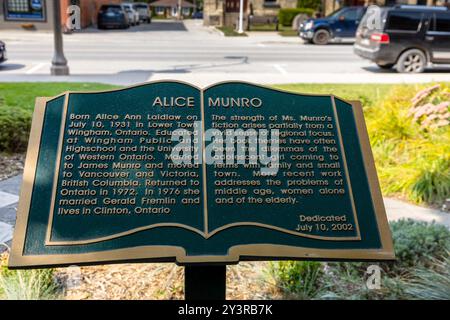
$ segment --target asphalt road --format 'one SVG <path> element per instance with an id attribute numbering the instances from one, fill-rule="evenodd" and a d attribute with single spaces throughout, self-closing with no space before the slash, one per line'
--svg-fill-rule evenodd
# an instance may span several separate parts
<path id="1" fill-rule="evenodd" d="M 352 44 L 333 44 L 325 46 L 318 46 L 306 44 L 296 37 L 282 37 L 274 33 L 251 33 L 249 37 L 225 37 L 212 28 L 203 27 L 200 21 L 189 20 L 184 22 L 161 22 L 155 21 L 149 25 L 143 25 L 126 30 L 99 31 L 95 29 L 89 29 L 64 36 L 65 52 L 69 61 L 72 77 L 57 79 L 80 81 L 97 81 L 126 84 L 159 79 L 176 79 L 190 81 L 201 85 L 213 82 L 230 79 L 239 79 L 263 83 L 312 82 L 410 82 L 441 80 L 450 81 L 450 67 L 432 69 L 421 75 L 401 75 L 391 71 L 380 70 L 369 61 L 361 59 L 352 53 Z M 53 50 L 52 33 L 23 31 L 0 31 L 0 39 L 6 42 L 10 59 L 7 63 L 0 66 L 0 81 L 45 81 L 55 79 L 48 76 Z"/>

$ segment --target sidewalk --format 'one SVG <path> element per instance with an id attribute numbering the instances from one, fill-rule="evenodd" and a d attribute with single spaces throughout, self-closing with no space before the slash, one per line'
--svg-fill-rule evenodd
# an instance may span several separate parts
<path id="1" fill-rule="evenodd" d="M 15 221 L 18 197 L 22 180 L 22 174 L 0 182 L 0 244 L 5 243 L 9 246 L 11 245 L 12 233 Z M 429 222 L 434 221 L 450 228 L 450 214 L 437 210 L 418 206 L 410 204 L 391 198 L 385 198 L 384 201 L 389 222 L 405 218 L 409 218 L 420 221 Z M 0 253 L 4 250 L 0 245 Z"/>

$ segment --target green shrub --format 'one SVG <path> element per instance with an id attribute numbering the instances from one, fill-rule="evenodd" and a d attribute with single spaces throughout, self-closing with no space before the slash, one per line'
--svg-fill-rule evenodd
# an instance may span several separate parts
<path id="1" fill-rule="evenodd" d="M 418 268 L 414 273 L 415 279 L 410 287 L 405 291 L 412 297 L 417 299 L 434 300 L 450 300 L 450 256 L 448 252 L 446 256 L 443 260 L 433 259 L 433 267 L 431 272 L 429 268 Z"/>
<path id="2" fill-rule="evenodd" d="M 323 273 L 322 264 L 318 262 L 298 261 L 281 261 L 279 262 L 272 262 L 270 265 L 270 273 L 275 280 L 278 286 L 288 295 L 295 295 L 296 298 L 301 299 L 312 299 L 316 297 L 320 289 L 320 284 L 319 280 Z"/>
<path id="3" fill-rule="evenodd" d="M 21 152 L 25 151 L 28 143 L 28 137 L 31 126 L 31 120 L 32 116 L 30 111 L 18 108 L 8 108 L 0 108 L 0 152 Z"/>
<path id="4" fill-rule="evenodd" d="M 376 290 L 368 289 L 365 284 L 368 276 L 366 268 L 374 262 L 332 262 L 328 263 L 284 261 L 271 263 L 269 270 L 273 278 L 286 296 L 302 299 L 316 298 L 327 299 L 407 299 L 427 296 L 434 299 L 445 296 L 448 292 L 448 281 L 449 277 L 448 256 L 450 245 L 450 231 L 445 226 L 432 223 L 419 222 L 408 219 L 390 223 L 397 261 L 378 263 L 382 269 L 381 288 Z M 422 292 L 428 282 L 437 282 L 444 277 L 448 278 L 433 285 L 428 285 L 427 292 Z"/>
<path id="5" fill-rule="evenodd" d="M 442 204 L 442 201 L 450 196 L 450 126 L 426 130 L 422 128 L 420 123 L 414 120 L 411 115 L 411 104 L 416 92 L 422 91 L 424 86 L 397 86 L 385 100 L 377 106 L 365 109 L 365 116 L 383 193 L 387 195 L 399 195 L 417 203 Z M 441 96 L 449 90 L 449 85 L 442 84 L 433 96 Z"/>
<path id="6" fill-rule="evenodd" d="M 395 254 L 398 262 L 391 264 L 384 264 L 384 270 L 397 274 L 403 274 L 405 270 L 410 272 L 412 268 L 427 267 L 431 266 L 432 258 L 440 258 L 445 256 L 450 248 L 450 231 L 446 226 L 433 223 L 420 222 L 409 219 L 403 219 L 390 224 L 393 237 Z"/>
<path id="7" fill-rule="evenodd" d="M 305 8 L 287 8 L 283 9 L 280 9 L 278 15 L 278 19 L 280 24 L 284 26 L 292 26 L 293 21 L 295 17 L 299 14 L 305 14 L 309 16 L 313 15 L 314 11 L 313 9 Z"/>
<path id="8" fill-rule="evenodd" d="M 30 300 L 57 299 L 59 296 L 59 287 L 54 279 L 53 269 L 16 270 L 9 270 L 6 265 L 7 255 L 3 254 L 0 258 L 0 299 L 15 300 Z"/>
<path id="9" fill-rule="evenodd" d="M 321 4 L 322 0 L 298 0 L 297 3 L 297 8 L 308 8 L 312 9 L 317 10 L 321 7 Z"/>

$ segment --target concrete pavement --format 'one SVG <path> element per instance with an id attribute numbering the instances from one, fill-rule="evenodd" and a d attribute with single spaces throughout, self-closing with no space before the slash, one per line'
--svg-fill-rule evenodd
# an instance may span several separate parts
<path id="1" fill-rule="evenodd" d="M 11 245 L 12 233 L 15 222 L 17 204 L 20 187 L 22 180 L 22 174 L 0 182 L 0 244 L 5 243 L 9 246 Z M 409 218 L 420 221 L 430 222 L 434 221 L 450 228 L 450 214 L 446 213 L 442 211 L 418 206 L 390 198 L 385 198 L 384 201 L 389 222 L 404 218 Z M 0 252 L 2 252 L 2 246 L 0 246 Z"/>
<path id="2" fill-rule="evenodd" d="M 369 61 L 360 58 L 353 54 L 352 46 L 348 44 L 333 44 L 326 46 L 305 45 L 298 37 L 282 37 L 272 32 L 253 32 L 247 37 L 224 37 L 214 28 L 202 26 L 201 20 L 187 20 L 183 22 L 171 21 L 155 21 L 149 25 L 144 25 L 126 30 L 116 30 L 100 31 L 92 28 L 64 36 L 65 50 L 71 71 L 71 77 L 49 77 L 50 62 L 53 54 L 53 38 L 51 33 L 27 31 L 0 31 L 0 39 L 6 42 L 10 60 L 5 64 L 0 66 L 0 81 L 67 81 L 100 82 L 125 85 L 155 80 L 168 79 L 183 80 L 202 86 L 225 80 L 242 80 L 267 84 L 280 83 L 399 83 L 442 81 L 450 81 L 450 66 L 427 70 L 424 74 L 411 75 L 399 74 L 391 70 L 381 70 Z"/>

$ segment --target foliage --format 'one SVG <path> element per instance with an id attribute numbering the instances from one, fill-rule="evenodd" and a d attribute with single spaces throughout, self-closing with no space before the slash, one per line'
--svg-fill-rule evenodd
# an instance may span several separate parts
<path id="1" fill-rule="evenodd" d="M 55 96 L 67 90 L 103 90 L 113 88 L 113 86 L 98 84 L 66 83 L 68 84 L 60 83 L 42 83 L 37 84 L 29 83 L 0 83 L 0 152 L 5 152 L 12 153 L 25 151 L 27 146 L 29 132 L 31 127 L 31 121 L 35 98 L 43 96 L 48 97 Z"/>
<path id="2" fill-rule="evenodd" d="M 275 280 L 278 286 L 286 293 L 290 295 L 295 295 L 296 298 L 301 299 L 310 299 L 315 297 L 319 291 L 319 280 L 322 274 L 322 266 L 320 262 L 298 261 L 282 261 L 278 262 L 270 262 L 270 273 Z"/>
<path id="3" fill-rule="evenodd" d="M 319 10 L 321 6 L 322 1 L 320 0 L 298 0 L 297 3 L 297 8 L 308 8 L 316 10 Z"/>
<path id="4" fill-rule="evenodd" d="M 378 263 L 382 271 L 380 289 L 369 289 L 366 285 L 368 274 L 366 274 L 367 267 L 374 263 L 350 262 L 332 262 L 328 263 L 287 261 L 270 264 L 270 273 L 286 297 L 294 297 L 300 299 L 407 299 L 418 297 L 434 299 L 445 296 L 448 292 L 449 271 L 448 262 L 448 254 L 450 246 L 450 232 L 445 226 L 432 223 L 417 222 L 412 220 L 401 220 L 390 224 L 393 236 L 395 253 L 397 262 Z M 421 291 L 432 281 L 436 282 L 444 277 L 448 278 L 444 281 L 430 285 L 425 293 Z"/>
<path id="5" fill-rule="evenodd" d="M 430 262 L 432 257 L 444 257 L 450 249 L 450 231 L 446 226 L 433 223 L 420 222 L 409 219 L 402 219 L 391 224 L 394 245 L 397 262 L 391 265 L 385 264 L 385 270 L 389 271 L 393 274 L 401 275 L 404 270 L 408 270 L 414 267 L 430 267 Z"/>
<path id="6" fill-rule="evenodd" d="M 309 8 L 285 8 L 279 10 L 278 17 L 279 23 L 284 26 L 292 26 L 293 21 L 295 17 L 299 14 L 305 14 L 309 16 L 313 16 L 314 10 Z"/>
<path id="7" fill-rule="evenodd" d="M 377 107 L 366 110 L 366 120 L 383 193 L 387 195 L 399 195 L 417 203 L 439 204 L 450 195 L 450 126 L 435 127 L 431 130 L 423 130 L 422 124 L 411 116 L 411 102 L 419 91 L 424 90 L 423 86 L 416 86 L 411 91 L 411 87 L 397 86 L 392 91 L 385 101 L 381 103 Z M 442 92 L 448 92 L 449 84 L 441 84 Z M 444 101 L 436 100 L 436 104 Z M 435 92 L 434 97 L 440 94 Z"/>
<path id="8" fill-rule="evenodd" d="M 26 149 L 28 141 L 28 137 L 31 126 L 31 112 L 22 109 L 0 108 L 0 150 L 10 152 L 22 152 Z"/>
<path id="9" fill-rule="evenodd" d="M 413 117 L 414 121 L 419 122 L 421 130 L 431 130 L 442 127 L 449 126 L 450 124 L 450 88 L 447 88 L 441 91 L 441 86 L 437 84 L 418 92 L 412 99 L 412 105 L 409 111 L 409 115 Z"/>
<path id="10" fill-rule="evenodd" d="M 223 32 L 223 34 L 227 37 L 233 37 L 246 36 L 248 35 L 244 32 L 245 33 L 238 33 L 233 27 L 225 26 L 221 26 L 223 27 L 218 27 L 216 28 Z"/>
<path id="11" fill-rule="evenodd" d="M 446 255 L 443 259 L 433 259 L 433 269 L 436 272 L 430 272 L 429 268 L 422 267 L 415 270 L 414 275 L 416 279 L 406 291 L 411 296 L 416 299 L 435 300 L 450 300 L 450 255 L 448 251 Z"/>
<path id="12" fill-rule="evenodd" d="M 59 294 L 59 287 L 54 279 L 52 269 L 15 270 L 9 270 L 7 267 L 7 254 L 0 255 L 0 299 L 17 300 L 40 300 L 57 299 Z"/>

